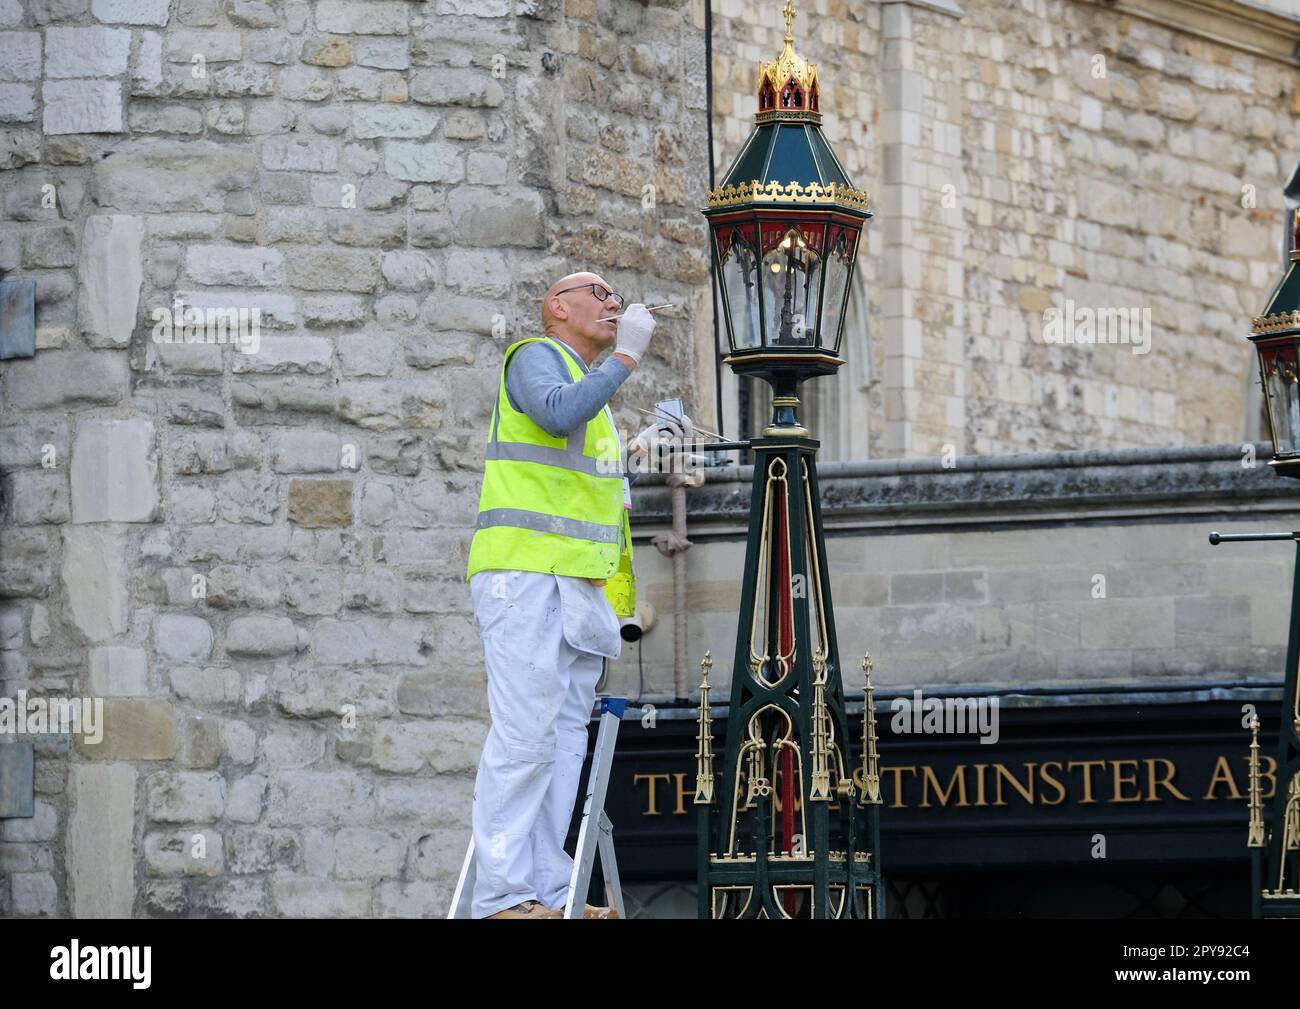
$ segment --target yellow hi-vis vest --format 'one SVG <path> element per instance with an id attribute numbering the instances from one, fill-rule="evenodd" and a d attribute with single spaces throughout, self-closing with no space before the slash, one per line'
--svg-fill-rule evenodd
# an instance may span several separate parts
<path id="1" fill-rule="evenodd" d="M 506 369 L 514 353 L 527 343 L 544 341 L 558 349 L 574 382 L 583 378 L 582 370 L 557 340 L 539 337 L 520 340 L 505 352 L 487 448 L 478 517 L 469 555 L 467 579 L 480 570 L 525 570 L 592 579 L 607 579 L 604 592 L 618 616 L 632 616 L 636 604 L 629 516 L 624 504 L 623 467 L 618 437 L 607 408 L 561 439 L 550 435 L 523 412 L 513 409 L 506 392 Z"/>

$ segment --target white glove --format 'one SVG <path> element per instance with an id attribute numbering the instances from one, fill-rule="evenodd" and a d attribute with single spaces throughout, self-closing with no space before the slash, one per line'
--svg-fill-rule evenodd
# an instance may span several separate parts
<path id="1" fill-rule="evenodd" d="M 655 320 L 644 304 L 636 303 L 628 306 L 619 322 L 615 352 L 627 355 L 639 364 L 642 356 L 647 348 L 656 325 Z"/>
<path id="2" fill-rule="evenodd" d="M 639 433 L 629 446 L 632 453 L 646 452 L 661 445 L 671 445 L 675 439 L 678 448 L 683 448 L 686 441 L 694 437 L 693 423 L 689 417 L 684 416 L 680 422 L 673 418 L 664 417 L 649 425 Z"/>

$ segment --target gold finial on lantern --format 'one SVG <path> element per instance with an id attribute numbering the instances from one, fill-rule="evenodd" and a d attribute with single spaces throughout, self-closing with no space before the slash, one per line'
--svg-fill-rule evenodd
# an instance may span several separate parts
<path id="1" fill-rule="evenodd" d="M 797 14 L 792 0 L 786 0 L 783 12 L 787 25 L 784 50 L 775 61 L 761 64 L 758 91 L 759 101 L 757 121 L 761 124 L 772 121 L 820 122 L 820 85 L 816 64 L 808 62 L 794 52 L 793 24 Z"/>

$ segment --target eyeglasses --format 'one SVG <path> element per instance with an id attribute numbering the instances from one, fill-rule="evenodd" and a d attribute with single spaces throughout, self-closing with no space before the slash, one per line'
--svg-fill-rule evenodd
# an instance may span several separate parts
<path id="1" fill-rule="evenodd" d="M 621 311 L 624 304 L 623 297 L 607 289 L 602 285 L 593 283 L 573 287 L 556 292 L 556 296 L 573 291 L 590 288 L 594 297 L 602 303 L 612 298 Z"/>

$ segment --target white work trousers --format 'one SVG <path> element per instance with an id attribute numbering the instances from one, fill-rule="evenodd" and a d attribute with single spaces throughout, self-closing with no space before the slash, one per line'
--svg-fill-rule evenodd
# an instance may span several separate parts
<path id="1" fill-rule="evenodd" d="M 584 579 L 534 572 L 488 570 L 475 573 L 470 580 L 476 619 L 482 638 L 488 678 L 488 698 L 491 722 L 475 781 L 472 823 L 476 854 L 476 879 L 470 916 L 480 918 L 533 898 L 550 907 L 563 907 L 574 862 L 563 847 L 574 809 L 588 740 L 588 727 L 604 656 L 617 657 L 620 649 L 619 622 L 601 589 Z"/>

